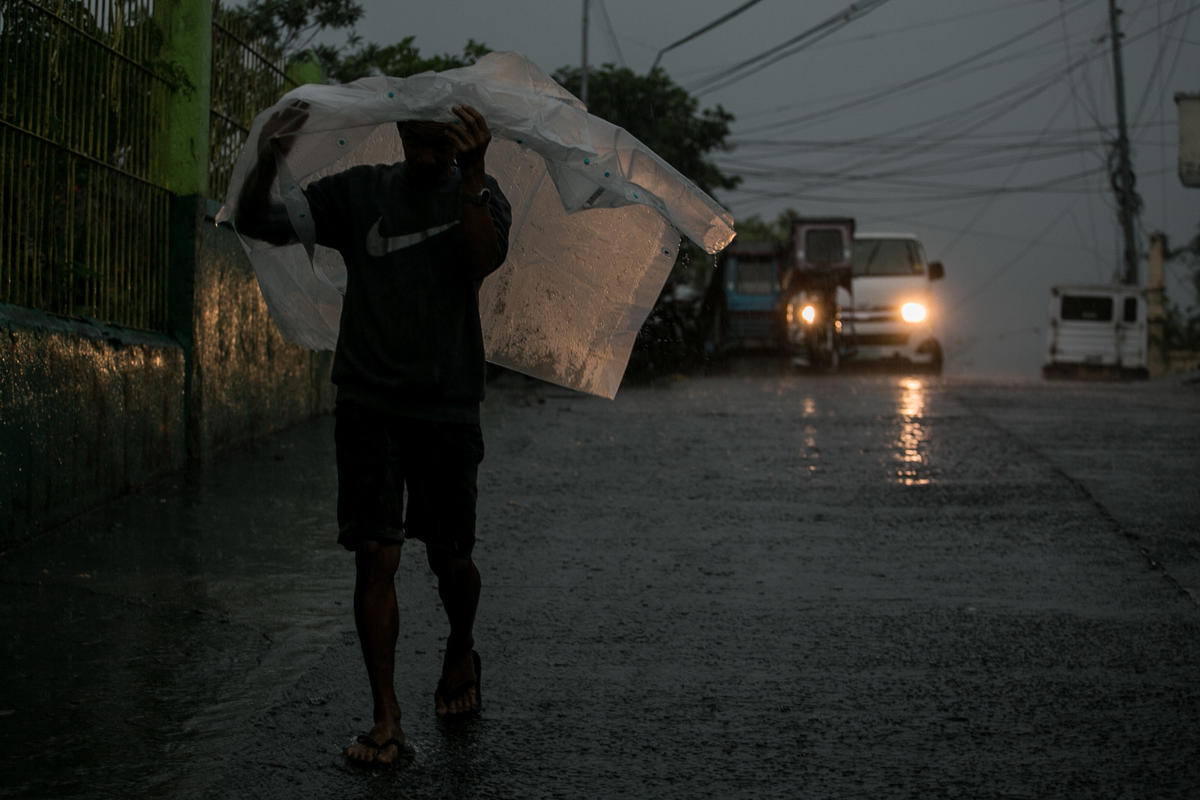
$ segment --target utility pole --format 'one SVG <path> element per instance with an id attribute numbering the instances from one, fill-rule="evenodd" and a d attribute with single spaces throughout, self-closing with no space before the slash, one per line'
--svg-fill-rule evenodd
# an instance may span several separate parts
<path id="1" fill-rule="evenodd" d="M 1119 220 L 1123 231 L 1124 245 L 1122 283 L 1133 285 L 1138 284 L 1138 257 L 1135 227 L 1135 218 L 1140 209 L 1141 201 L 1134 188 L 1136 180 L 1132 165 L 1126 119 L 1125 95 L 1121 49 L 1121 36 L 1118 19 L 1120 13 L 1116 6 L 1116 0 L 1109 0 L 1109 9 L 1118 123 L 1118 136 L 1110 162 L 1110 179 L 1117 199 Z"/>
<path id="2" fill-rule="evenodd" d="M 589 37 L 588 33 L 589 17 L 589 0 L 583 0 L 581 63 L 581 82 L 580 99 L 586 107 L 588 100 L 588 41 Z"/>

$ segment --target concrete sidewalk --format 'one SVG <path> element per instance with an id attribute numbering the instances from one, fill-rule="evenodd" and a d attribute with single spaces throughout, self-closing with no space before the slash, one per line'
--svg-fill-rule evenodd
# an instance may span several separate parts
<path id="1" fill-rule="evenodd" d="M 625 389 L 612 403 L 510 377 L 493 387 L 483 414 L 488 452 L 481 475 L 479 550 L 485 593 L 478 626 L 486 713 L 477 721 L 445 728 L 431 713 L 444 627 L 432 578 L 416 545 L 405 551 L 399 583 L 402 613 L 398 686 L 411 748 L 405 765 L 378 774 L 346 766 L 339 749 L 369 725 L 369 700 L 350 613 L 352 558 L 334 545 L 332 421 L 320 419 L 102 508 L 0 559 L 4 679 L 0 684 L 1 797 L 341 798 L 548 797 L 1196 797 L 1200 790 L 1200 611 L 1185 590 L 1196 555 L 1200 391 L 1184 385 L 1095 387 L 991 386 L 878 378 L 731 375 Z M 1080 435 L 1088 415 L 1103 424 L 1118 416 L 1137 430 L 1107 443 Z M 1149 444 L 1171 461 L 1155 474 L 1119 476 L 1124 500 L 1110 464 L 1143 463 Z M 1138 527 L 1138 498 L 1154 497 L 1156 541 Z"/>

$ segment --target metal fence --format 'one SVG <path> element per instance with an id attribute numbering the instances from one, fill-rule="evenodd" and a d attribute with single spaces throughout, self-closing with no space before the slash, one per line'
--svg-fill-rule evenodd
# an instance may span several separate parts
<path id="1" fill-rule="evenodd" d="M 154 331 L 165 329 L 167 308 L 168 225 L 170 202 L 161 147 L 167 97 L 173 86 L 170 68 L 158 60 L 162 37 L 155 21 L 154 0 L 0 0 L 0 235 L 0 301 Z"/>
<path id="2" fill-rule="evenodd" d="M 267 39 L 250 35 L 234 23 L 218 5 L 214 10 L 212 56 L 209 191 L 212 198 L 223 199 L 238 155 L 247 137 L 255 114 L 278 101 L 282 94 L 298 85 L 286 75 L 284 60 Z"/>

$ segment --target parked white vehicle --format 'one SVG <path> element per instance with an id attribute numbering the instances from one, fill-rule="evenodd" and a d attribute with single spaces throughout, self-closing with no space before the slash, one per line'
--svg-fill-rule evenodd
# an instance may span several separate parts
<path id="1" fill-rule="evenodd" d="M 1148 352 L 1146 297 L 1145 288 L 1123 284 L 1100 284 L 1096 285 L 1065 285 L 1052 287 L 1049 311 L 1048 349 L 1043 374 L 1047 377 L 1060 377 L 1076 375 L 1110 375 L 1120 377 L 1147 377 Z"/>
<path id="2" fill-rule="evenodd" d="M 938 311 L 933 302 L 930 282 L 945 277 L 941 262 L 927 262 L 921 242 L 912 234 L 860 233 L 855 235 L 853 249 L 852 300 L 840 310 L 843 329 L 854 351 L 856 360 L 895 359 L 939 373 L 943 364 L 943 351 L 937 335 Z"/>

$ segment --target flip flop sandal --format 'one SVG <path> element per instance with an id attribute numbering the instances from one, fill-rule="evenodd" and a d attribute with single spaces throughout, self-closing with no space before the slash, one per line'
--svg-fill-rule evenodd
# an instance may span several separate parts
<path id="1" fill-rule="evenodd" d="M 368 767 L 390 767 L 399 762 L 404 753 L 404 742 L 394 737 L 380 744 L 365 734 L 356 736 L 356 742 L 365 745 L 374 751 L 374 757 L 369 761 L 353 758 L 344 752 L 347 761 L 357 766 Z M 397 751 L 396 757 L 391 761 L 385 762 L 378 759 L 379 755 L 390 746 L 395 746 Z"/>

